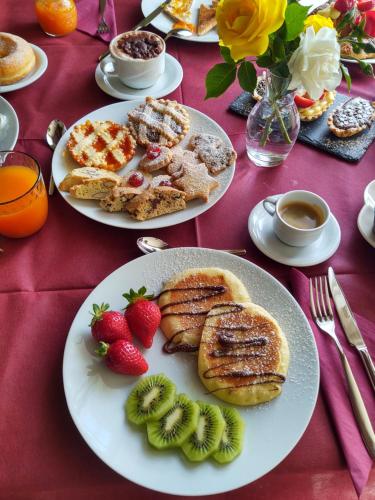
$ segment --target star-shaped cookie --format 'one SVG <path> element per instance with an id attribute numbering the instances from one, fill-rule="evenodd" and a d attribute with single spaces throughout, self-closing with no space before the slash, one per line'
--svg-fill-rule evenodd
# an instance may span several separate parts
<path id="1" fill-rule="evenodd" d="M 201 163 L 199 159 L 197 154 L 193 151 L 185 150 L 180 147 L 176 147 L 170 150 L 172 154 L 172 158 L 171 162 L 167 166 L 167 171 L 169 175 L 174 175 L 182 169 L 183 165 L 187 164 L 193 164 L 197 165 Z"/>
<path id="2" fill-rule="evenodd" d="M 185 164 L 182 169 L 182 174 L 178 179 L 174 180 L 174 186 L 180 189 L 186 193 L 186 201 L 198 198 L 202 199 L 206 202 L 208 201 L 210 192 L 214 189 L 219 186 L 219 183 L 209 175 L 207 167 L 203 163 L 198 165 Z"/>

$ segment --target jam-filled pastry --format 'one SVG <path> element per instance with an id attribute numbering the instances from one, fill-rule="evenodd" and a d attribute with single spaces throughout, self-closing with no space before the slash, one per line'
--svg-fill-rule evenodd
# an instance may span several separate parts
<path id="1" fill-rule="evenodd" d="M 197 154 L 201 161 L 205 163 L 211 174 L 216 175 L 228 167 L 234 164 L 237 156 L 236 152 L 234 151 L 232 147 L 228 146 L 217 136 L 209 134 L 196 134 L 191 137 L 189 145 L 192 150 Z"/>
<path id="2" fill-rule="evenodd" d="M 128 113 L 129 127 L 132 134 L 135 138 L 137 143 L 145 147 L 152 143 L 158 144 L 163 146 L 172 147 L 180 142 L 185 136 L 189 130 L 190 124 L 190 118 L 188 113 L 182 105 L 175 101 L 164 99 L 157 100 L 151 97 L 147 97 L 144 103 L 141 104 Z"/>
<path id="3" fill-rule="evenodd" d="M 162 313 L 161 328 L 167 340 L 163 351 L 170 353 L 181 351 L 198 351 L 203 327 L 207 312 L 216 304 L 231 301 L 247 302 L 251 300 L 243 283 L 230 271 L 219 268 L 213 267 L 209 268 L 191 268 L 173 276 L 165 283 L 159 296 L 158 303 Z"/>
<path id="4" fill-rule="evenodd" d="M 87 120 L 85 123 L 74 126 L 67 144 L 67 146 L 73 158 L 82 166 L 99 168 L 112 171 L 116 171 L 120 169 L 132 159 L 135 153 L 136 144 L 127 127 L 108 120 L 104 121 L 93 121 Z"/>
<path id="5" fill-rule="evenodd" d="M 343 138 L 355 135 L 370 127 L 375 118 L 375 102 L 371 102 L 360 97 L 355 97 L 338 106 L 328 118 L 328 125 L 331 131 L 337 136 Z"/>
<path id="6" fill-rule="evenodd" d="M 152 179 L 151 184 L 150 182 L 151 187 L 165 186 L 169 187 L 173 187 L 173 184 L 171 176 L 167 175 L 157 175 Z"/>
<path id="7" fill-rule="evenodd" d="M 145 155 L 141 159 L 139 165 L 140 169 L 146 172 L 152 172 L 166 167 L 171 161 L 173 156 L 171 151 L 168 147 L 157 144 L 150 144 L 147 148 Z"/>
<path id="8" fill-rule="evenodd" d="M 232 302 L 225 304 L 215 304 L 208 313 L 203 328 L 198 358 L 198 370 L 201 381 L 211 394 L 229 403 L 245 406 L 259 404 L 273 399 L 281 393 L 282 385 L 286 378 L 289 361 L 289 351 L 287 341 L 277 321 L 262 307 L 253 303 Z"/>

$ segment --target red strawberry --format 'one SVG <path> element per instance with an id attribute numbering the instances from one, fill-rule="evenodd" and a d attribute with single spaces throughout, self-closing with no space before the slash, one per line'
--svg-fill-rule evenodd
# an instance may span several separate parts
<path id="1" fill-rule="evenodd" d="M 96 352 L 99 355 L 105 357 L 105 362 L 108 368 L 117 373 L 128 375 L 140 375 L 144 373 L 148 370 L 148 365 L 141 352 L 131 343 L 125 340 L 120 339 L 111 344 L 100 342 L 100 345 Z"/>
<path id="2" fill-rule="evenodd" d="M 93 337 L 98 341 L 102 341 L 110 343 L 120 339 L 130 342 L 132 341 L 132 335 L 126 319 L 122 313 L 117 311 L 108 311 L 110 305 L 102 303 L 99 307 L 97 304 L 93 304 L 92 320 L 90 324 Z"/>
<path id="3" fill-rule="evenodd" d="M 374 0 L 363 0 L 357 2 L 357 7 L 359 11 L 363 12 L 372 10 L 374 8 L 374 4 L 375 4 Z"/>
<path id="4" fill-rule="evenodd" d="M 335 5 L 334 3 L 334 8 L 338 11 L 342 13 L 344 13 L 354 8 L 355 4 L 355 0 L 336 0 Z"/>
<path id="5" fill-rule="evenodd" d="M 133 187 L 139 187 L 143 184 L 144 180 L 144 176 L 141 172 L 137 171 L 135 171 L 130 175 L 128 179 L 128 183 Z"/>
<path id="6" fill-rule="evenodd" d="M 303 96 L 297 95 L 295 95 L 294 100 L 297 107 L 301 108 L 305 108 L 309 107 L 313 105 L 315 101 L 313 99 L 307 98 Z"/>
<path id="7" fill-rule="evenodd" d="M 136 292 L 132 289 L 130 289 L 129 293 L 124 293 L 123 296 L 129 303 L 126 308 L 125 315 L 132 333 L 140 340 L 144 347 L 150 348 L 152 344 L 154 336 L 161 320 L 161 313 L 159 307 L 153 302 L 151 302 L 153 295 L 146 295 L 146 288 L 142 287 Z"/>

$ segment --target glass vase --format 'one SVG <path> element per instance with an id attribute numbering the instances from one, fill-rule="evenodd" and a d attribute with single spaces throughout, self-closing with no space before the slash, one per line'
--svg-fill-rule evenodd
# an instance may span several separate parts
<path id="1" fill-rule="evenodd" d="M 246 131 L 246 144 L 247 154 L 249 158 L 255 165 L 265 167 L 273 167 L 279 165 L 286 159 L 296 140 L 300 126 L 300 119 L 298 111 L 294 101 L 294 92 L 288 90 L 289 79 L 277 76 L 269 72 L 266 76 L 266 82 L 264 96 L 253 108 L 248 117 Z"/>

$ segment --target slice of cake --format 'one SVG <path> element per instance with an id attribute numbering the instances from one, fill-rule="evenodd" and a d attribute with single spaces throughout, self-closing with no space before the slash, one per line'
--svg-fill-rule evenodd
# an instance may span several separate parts
<path id="1" fill-rule="evenodd" d="M 139 195 L 135 196 L 132 200 L 127 203 L 125 208 L 133 218 L 142 221 L 184 209 L 186 208 L 185 197 L 185 193 L 176 189 L 170 187 L 158 186 L 160 187 L 150 188 Z"/>
<path id="2" fill-rule="evenodd" d="M 69 192 L 72 187 L 76 185 L 81 184 L 87 181 L 95 180 L 100 181 L 109 185 L 112 187 L 116 185 L 121 185 L 122 177 L 114 173 L 97 168 L 91 167 L 83 167 L 74 169 L 68 174 L 64 178 L 59 185 L 59 189 L 62 191 Z"/>

